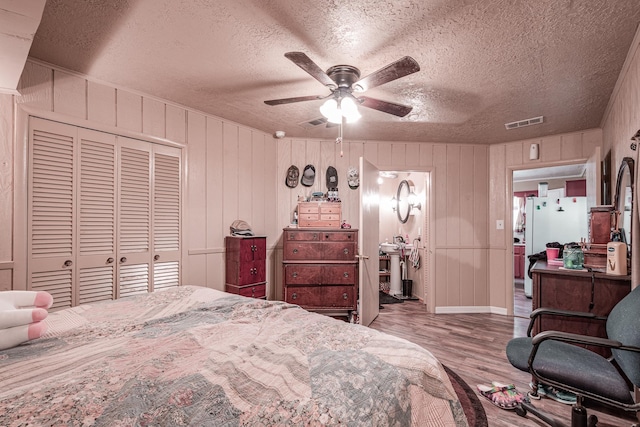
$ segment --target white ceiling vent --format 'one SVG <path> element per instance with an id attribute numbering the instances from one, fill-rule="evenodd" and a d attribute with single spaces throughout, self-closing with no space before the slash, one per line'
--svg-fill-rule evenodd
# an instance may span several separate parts
<path id="1" fill-rule="evenodd" d="M 538 116 L 540 117 L 536 117 L 518 121 L 505 124 L 505 128 L 508 130 L 543 123 L 543 116 Z"/>
<path id="2" fill-rule="evenodd" d="M 323 117 L 322 117 L 308 121 L 299 123 L 300 126 L 304 128 L 312 128 L 321 125 L 326 125 L 327 123 L 327 119 Z"/>

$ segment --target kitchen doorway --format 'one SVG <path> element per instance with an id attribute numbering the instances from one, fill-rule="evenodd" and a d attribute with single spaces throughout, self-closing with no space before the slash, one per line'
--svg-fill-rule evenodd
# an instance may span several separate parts
<path id="1" fill-rule="evenodd" d="M 514 310 L 514 316 L 528 318 L 532 310 L 531 279 L 529 275 L 527 257 L 533 253 L 537 253 L 540 248 L 531 246 L 531 241 L 527 244 L 526 237 L 532 240 L 533 229 L 527 233 L 527 202 L 539 201 L 544 199 L 534 199 L 530 197 L 546 197 L 551 202 L 555 202 L 566 197 L 577 197 L 586 196 L 586 163 L 570 165 L 556 166 L 519 170 L 513 171 L 512 185 L 513 199 L 513 206 L 512 231 L 513 235 L 512 252 L 514 256 L 514 276 L 513 280 Z M 532 211 L 533 206 L 529 206 L 530 216 Z M 530 228 L 532 225 L 532 218 L 530 218 Z M 585 208 L 585 217 L 588 213 Z"/>

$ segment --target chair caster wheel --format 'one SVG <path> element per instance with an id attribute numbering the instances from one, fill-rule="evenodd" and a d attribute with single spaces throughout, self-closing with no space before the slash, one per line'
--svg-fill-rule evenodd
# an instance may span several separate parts
<path id="1" fill-rule="evenodd" d="M 516 414 L 521 417 L 526 417 L 527 413 L 527 411 L 522 405 L 518 405 L 515 409 Z"/>
<path id="2" fill-rule="evenodd" d="M 588 418 L 588 427 L 597 427 L 598 420 L 597 416 L 593 415 L 590 415 Z"/>

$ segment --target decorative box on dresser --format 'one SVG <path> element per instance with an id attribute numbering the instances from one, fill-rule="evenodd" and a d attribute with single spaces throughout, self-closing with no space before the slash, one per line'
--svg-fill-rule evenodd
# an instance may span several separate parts
<path id="1" fill-rule="evenodd" d="M 226 292 L 237 294 L 244 296 L 258 298 L 266 298 L 266 236 L 225 236 L 225 280 L 226 284 L 225 288 Z"/>
<path id="2" fill-rule="evenodd" d="M 564 269 L 559 266 L 548 265 L 543 261 L 537 261 L 531 270 L 533 279 L 532 292 L 532 309 L 545 308 L 550 308 L 591 313 L 597 316 L 607 316 L 616 304 L 631 291 L 631 276 L 614 275 L 597 272 Z M 548 330 L 553 330 L 606 338 L 605 321 L 601 320 L 585 318 L 573 318 L 549 315 L 544 315 L 539 318 L 534 327 L 533 334 Z M 587 347 L 593 351 L 609 358 L 610 352 L 600 347 Z"/>
<path id="3" fill-rule="evenodd" d="M 357 309 L 358 285 L 358 274 L 357 247 L 358 231 L 354 229 L 284 228 L 283 245 L 284 298 L 286 302 L 296 304 L 308 310 L 329 313 L 339 312 L 347 314 Z"/>

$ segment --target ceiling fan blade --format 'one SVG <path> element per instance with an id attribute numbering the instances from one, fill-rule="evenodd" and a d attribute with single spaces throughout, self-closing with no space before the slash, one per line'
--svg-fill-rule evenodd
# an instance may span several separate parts
<path id="1" fill-rule="evenodd" d="M 264 101 L 265 104 L 270 105 L 278 105 L 299 102 L 308 101 L 321 99 L 325 97 L 326 96 L 308 96 L 288 98 L 271 100 Z"/>
<path id="2" fill-rule="evenodd" d="M 411 112 L 413 107 L 381 100 L 373 98 L 363 96 L 358 98 L 360 105 L 365 107 L 374 109 L 390 114 L 400 117 L 404 117 Z"/>
<path id="3" fill-rule="evenodd" d="M 352 85 L 355 92 L 362 92 L 416 72 L 420 70 L 419 64 L 412 58 L 407 55 L 399 60 L 390 64 L 375 72 L 359 80 Z"/>
<path id="4" fill-rule="evenodd" d="M 303 52 L 289 52 L 284 55 L 287 58 L 321 83 L 331 89 L 335 89 L 337 87 L 335 82 L 316 64 Z"/>

